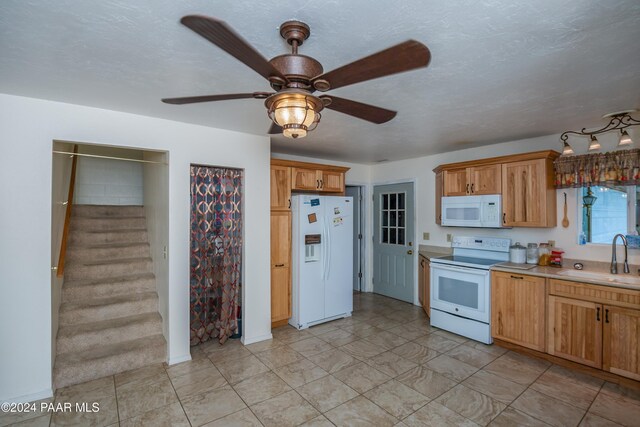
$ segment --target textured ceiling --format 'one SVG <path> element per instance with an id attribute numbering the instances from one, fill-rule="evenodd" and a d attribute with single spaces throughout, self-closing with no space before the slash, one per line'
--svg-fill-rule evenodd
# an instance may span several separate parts
<path id="1" fill-rule="evenodd" d="M 264 135 L 270 124 L 261 100 L 241 100 L 183 106 L 162 104 L 159 98 L 168 97 L 270 90 L 265 79 L 178 23 L 182 15 L 199 13 L 224 19 L 269 59 L 288 50 L 278 33 L 280 23 L 295 18 L 310 24 L 312 34 L 300 51 L 319 60 L 326 71 L 413 37 L 429 46 L 433 59 L 428 68 L 341 88 L 329 93 L 399 111 L 395 120 L 378 126 L 327 109 L 319 126 L 304 140 L 272 139 L 273 151 L 366 163 L 384 159 L 395 160 L 600 125 L 603 113 L 640 107 L 640 0 L 537 0 L 462 0 L 452 1 L 390 0 L 373 2 L 369 0 L 261 1 L 230 0 L 186 1 L 152 0 L 59 0 L 55 1 L 1 0 L 0 5 L 0 92 L 105 108 Z"/>

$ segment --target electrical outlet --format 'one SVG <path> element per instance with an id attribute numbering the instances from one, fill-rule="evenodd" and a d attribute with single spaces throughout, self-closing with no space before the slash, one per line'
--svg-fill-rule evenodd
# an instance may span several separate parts
<path id="1" fill-rule="evenodd" d="M 430 238 L 430 233 L 428 232 L 423 232 L 423 240 L 429 240 Z"/>
<path id="2" fill-rule="evenodd" d="M 447 234 L 447 242 L 452 242 L 452 234 Z"/>
<path id="3" fill-rule="evenodd" d="M 554 248 L 556 245 L 556 244 L 555 240 L 548 240 L 548 243 L 550 247 Z"/>

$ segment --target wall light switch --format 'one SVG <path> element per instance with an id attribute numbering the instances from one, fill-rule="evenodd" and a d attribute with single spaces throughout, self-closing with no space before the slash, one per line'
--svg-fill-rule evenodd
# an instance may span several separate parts
<path id="1" fill-rule="evenodd" d="M 447 234 L 447 242 L 452 242 L 452 234 Z"/>
<path id="2" fill-rule="evenodd" d="M 429 240 L 430 238 L 430 233 L 428 232 L 423 232 L 423 240 Z"/>
<path id="3" fill-rule="evenodd" d="M 548 243 L 550 247 L 555 248 L 556 244 L 555 240 L 548 240 Z"/>
<path id="4" fill-rule="evenodd" d="M 164 246 L 163 249 L 163 255 L 164 259 L 167 259 L 168 255 L 168 250 L 167 246 Z"/>

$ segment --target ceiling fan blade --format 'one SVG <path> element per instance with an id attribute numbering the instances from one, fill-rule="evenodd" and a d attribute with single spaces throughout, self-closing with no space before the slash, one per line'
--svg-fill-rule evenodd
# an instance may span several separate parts
<path id="1" fill-rule="evenodd" d="M 275 123 L 272 122 L 272 123 L 269 129 L 268 134 L 281 134 L 283 131 L 282 127 L 281 127 Z"/>
<path id="2" fill-rule="evenodd" d="M 267 79 L 276 76 L 284 82 L 288 81 L 284 75 L 283 75 L 245 40 L 224 22 L 210 17 L 199 15 L 188 15 L 181 18 L 181 23 L 242 62 Z"/>
<path id="3" fill-rule="evenodd" d="M 328 81 L 329 89 L 324 89 L 321 82 L 315 89 L 322 90 L 334 89 L 352 84 L 428 66 L 431 56 L 429 49 L 419 41 L 409 40 L 328 72 L 313 78 L 312 84 L 319 80 Z"/>
<path id="4" fill-rule="evenodd" d="M 373 123 L 380 124 L 387 122 L 394 118 L 396 116 L 397 112 L 379 107 L 333 96 L 320 96 L 323 100 L 327 98 L 331 98 L 331 103 L 330 103 L 324 107 L 326 108 L 356 117 Z"/>
<path id="5" fill-rule="evenodd" d="M 166 98 L 162 99 L 162 102 L 170 104 L 188 104 L 206 102 L 226 100 L 241 99 L 251 98 L 262 99 L 268 97 L 271 93 L 263 92 L 255 92 L 253 93 L 223 94 L 224 95 L 213 95 L 197 96 L 173 98 Z"/>

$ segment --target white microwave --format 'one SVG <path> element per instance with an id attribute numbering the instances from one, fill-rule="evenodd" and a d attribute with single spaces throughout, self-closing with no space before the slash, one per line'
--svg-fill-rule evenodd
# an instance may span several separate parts
<path id="1" fill-rule="evenodd" d="M 442 215 L 441 225 L 445 226 L 466 227 L 497 228 L 504 228 L 503 222 L 502 203 L 501 195 L 496 194 L 494 195 L 456 196 L 442 197 L 441 203 Z"/>

